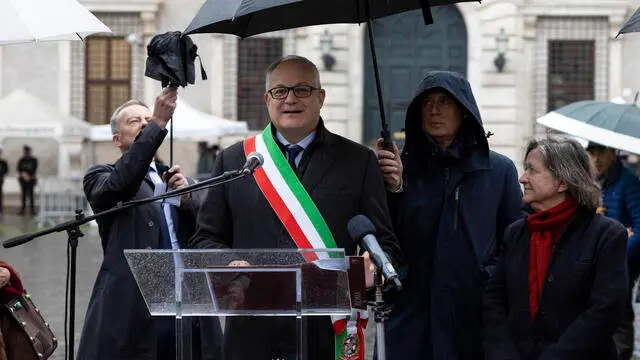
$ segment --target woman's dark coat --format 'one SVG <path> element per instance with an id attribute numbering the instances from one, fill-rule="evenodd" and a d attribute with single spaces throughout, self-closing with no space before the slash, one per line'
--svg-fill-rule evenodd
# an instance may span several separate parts
<path id="1" fill-rule="evenodd" d="M 489 150 L 479 111 L 468 82 L 461 76 L 452 72 L 436 71 L 428 74 L 420 85 L 406 115 L 406 143 L 402 153 L 404 167 L 403 190 L 402 194 L 388 194 L 394 227 L 408 266 L 402 269 L 404 290 L 396 296 L 390 296 L 386 299 L 393 304 L 393 312 L 386 326 L 387 360 L 478 360 L 482 360 L 481 321 L 481 300 L 485 283 L 497 261 L 504 229 L 521 215 L 522 195 L 515 166 L 507 157 Z M 460 130 L 451 148 L 443 149 L 436 145 L 422 129 L 420 105 L 425 93 L 436 88 L 444 89 L 454 97 L 464 113 Z"/>
<path id="2" fill-rule="evenodd" d="M 617 352 L 612 338 L 624 308 L 628 284 L 626 257 L 627 231 L 619 222 L 581 209 L 565 230 L 554 247 L 541 297 L 539 308 L 533 323 L 530 316 L 528 291 L 529 233 L 524 219 L 516 222 L 505 231 L 505 243 L 499 264 L 487 286 L 484 297 L 483 329 L 486 360 L 602 360 L 617 359 Z"/>

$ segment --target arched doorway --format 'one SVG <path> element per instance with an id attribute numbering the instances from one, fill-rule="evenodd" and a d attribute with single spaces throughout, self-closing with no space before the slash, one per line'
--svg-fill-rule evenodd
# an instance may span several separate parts
<path id="1" fill-rule="evenodd" d="M 406 110 L 417 86 L 428 70 L 449 70 L 458 72 L 466 76 L 467 62 L 467 30 L 462 15 L 455 5 L 447 5 L 432 7 L 434 23 L 425 27 L 421 9 L 375 20 L 373 25 L 376 50 L 387 122 L 393 135 L 403 129 Z M 369 144 L 380 136 L 380 116 L 374 75 L 368 38 L 365 33 L 364 60 L 364 76 L 363 143 Z M 403 142 L 401 137 L 394 137 L 400 147 Z"/>

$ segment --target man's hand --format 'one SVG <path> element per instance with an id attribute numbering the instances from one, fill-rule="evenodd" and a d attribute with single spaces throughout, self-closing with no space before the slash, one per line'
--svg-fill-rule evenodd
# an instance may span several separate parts
<path id="1" fill-rule="evenodd" d="M 164 129 L 169 121 L 172 117 L 176 107 L 177 95 L 177 87 L 170 87 L 164 89 L 156 99 L 152 119 L 160 128 Z"/>
<path id="2" fill-rule="evenodd" d="M 402 182 L 403 166 L 400 158 L 399 151 L 395 142 L 393 142 L 394 153 L 382 149 L 383 138 L 377 140 L 378 156 L 378 160 L 387 190 L 394 192 L 399 192 L 402 187 Z"/>
<path id="3" fill-rule="evenodd" d="M 368 289 L 374 286 L 374 279 L 376 268 L 372 261 L 368 252 L 365 252 L 363 255 L 364 260 L 365 274 L 365 287 Z"/>
<path id="4" fill-rule="evenodd" d="M 0 288 L 1 288 L 9 284 L 10 280 L 10 274 L 9 270 L 3 267 L 0 267 Z"/>
<path id="5" fill-rule="evenodd" d="M 184 188 L 188 186 L 188 181 L 186 177 L 180 172 L 180 165 L 175 165 L 168 170 L 164 175 L 163 173 L 163 179 L 167 182 L 169 187 L 174 190 Z M 189 194 L 181 194 L 181 201 L 183 201 L 188 198 L 189 198 Z M 167 181 L 166 176 L 171 176 Z"/>

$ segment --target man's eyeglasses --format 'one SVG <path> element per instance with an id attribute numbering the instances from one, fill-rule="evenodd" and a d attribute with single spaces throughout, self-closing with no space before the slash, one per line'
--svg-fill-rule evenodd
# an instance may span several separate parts
<path id="1" fill-rule="evenodd" d="M 430 98 L 425 98 L 422 102 L 422 106 L 427 108 L 428 109 L 433 109 L 435 106 L 439 109 L 446 109 L 455 104 L 454 103 L 454 102 L 451 98 L 447 97 L 442 97 L 434 99 Z"/>
<path id="2" fill-rule="evenodd" d="M 320 88 L 316 88 L 311 86 L 305 85 L 300 85 L 292 87 L 279 86 L 271 89 L 267 91 L 271 96 L 273 98 L 278 100 L 285 99 L 288 95 L 291 90 L 294 94 L 297 98 L 305 98 L 310 96 L 314 90 L 320 90 Z"/>

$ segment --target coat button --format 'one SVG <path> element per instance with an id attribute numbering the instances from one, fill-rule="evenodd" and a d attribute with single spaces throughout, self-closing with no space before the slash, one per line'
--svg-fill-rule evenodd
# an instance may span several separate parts
<path id="1" fill-rule="evenodd" d="M 547 279 L 548 282 L 550 283 L 554 282 L 555 279 L 554 279 L 553 275 L 549 275 Z"/>
<path id="2" fill-rule="evenodd" d="M 153 227 L 154 224 L 153 221 L 150 220 L 148 223 L 148 227 Z"/>
<path id="3" fill-rule="evenodd" d="M 281 235 L 279 238 L 279 242 L 284 245 L 289 244 L 290 244 L 291 240 L 285 235 Z"/>

